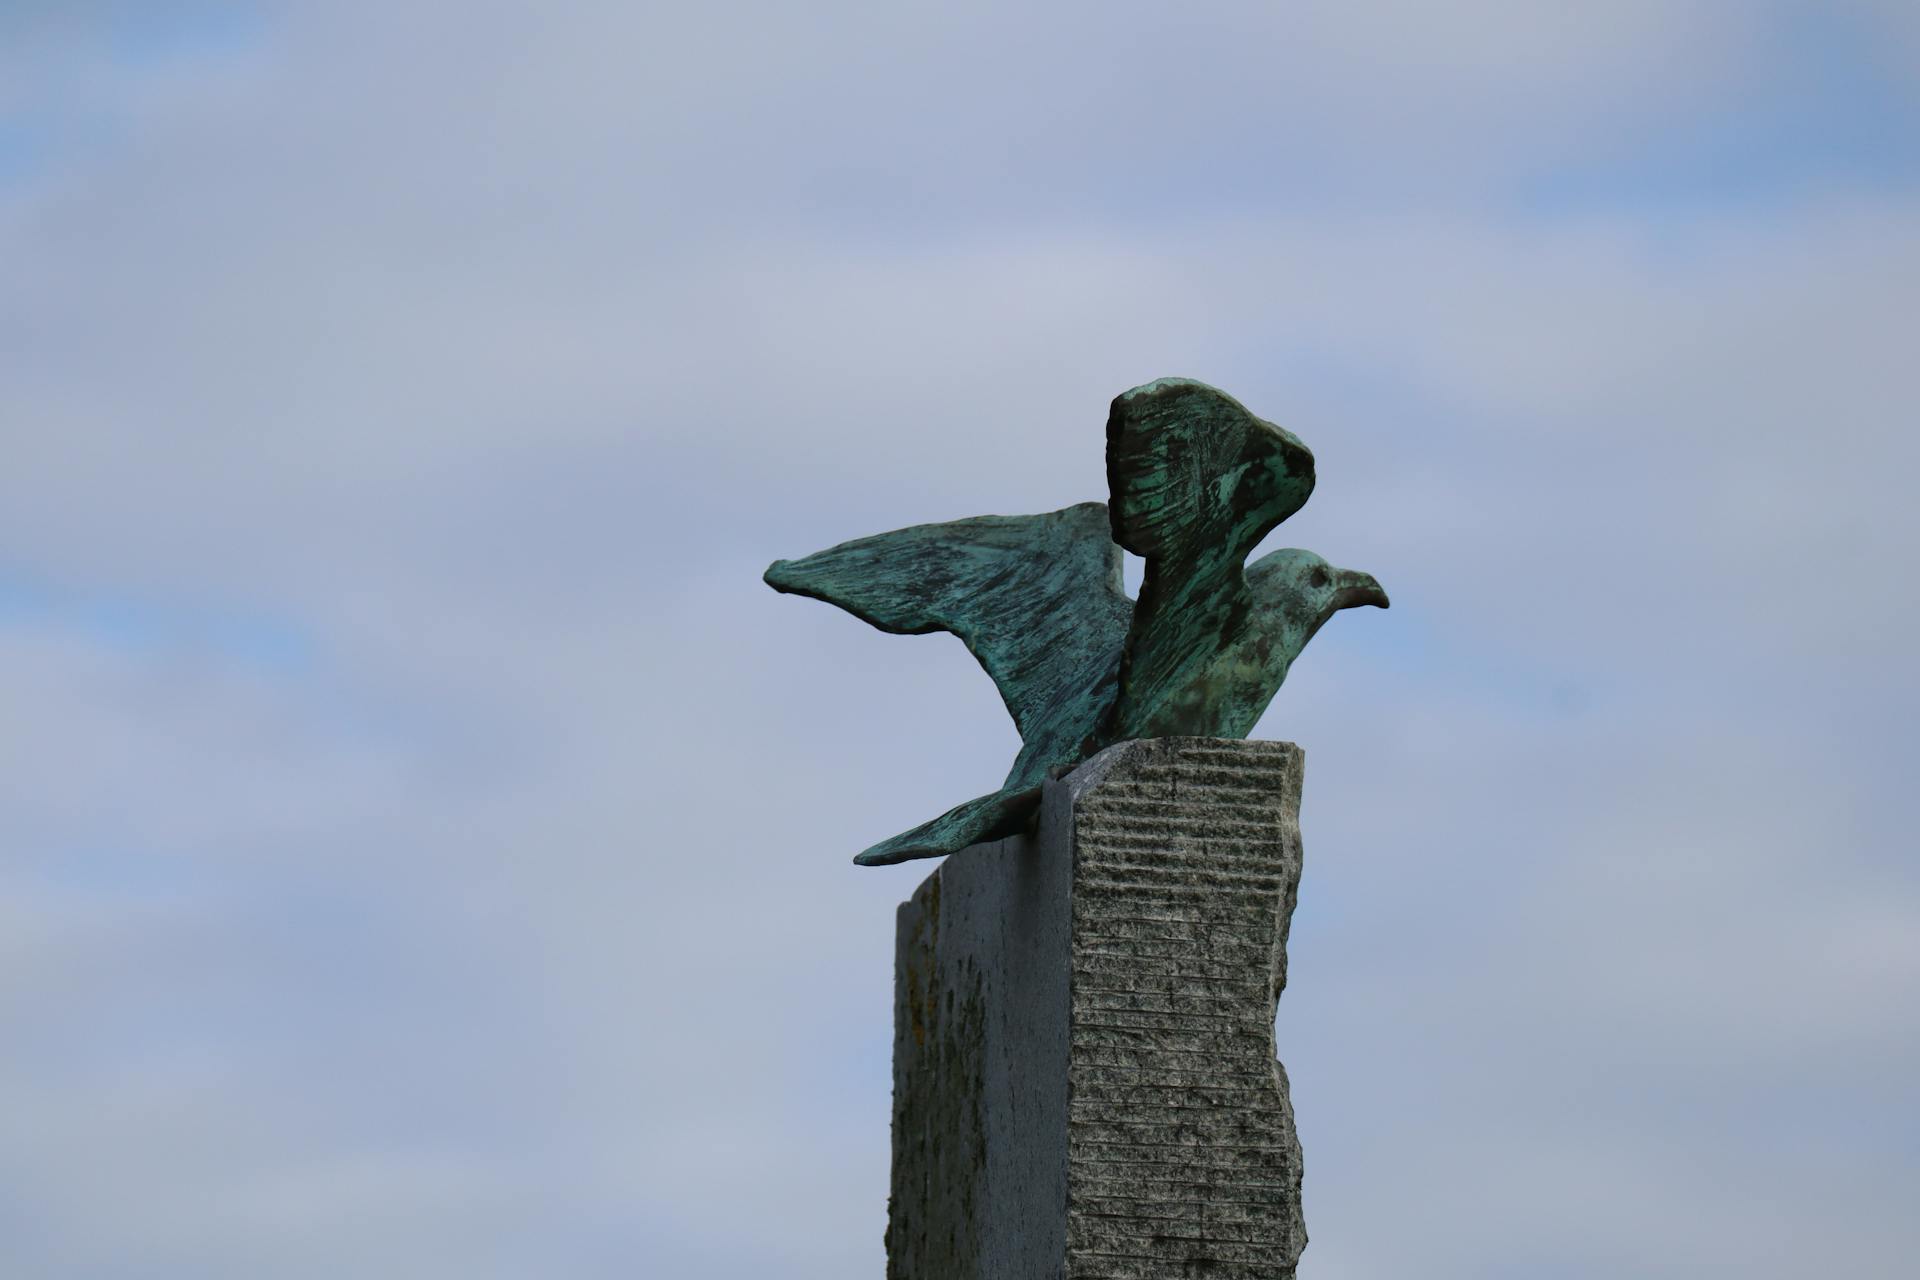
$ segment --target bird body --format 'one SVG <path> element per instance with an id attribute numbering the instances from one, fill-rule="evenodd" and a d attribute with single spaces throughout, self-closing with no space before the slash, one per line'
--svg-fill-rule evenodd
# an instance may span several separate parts
<path id="1" fill-rule="evenodd" d="M 776 590 L 825 599 L 885 631 L 912 635 L 943 629 L 959 636 L 997 685 L 1024 743 L 1002 788 L 866 850 L 855 861 L 871 866 L 939 855 L 1025 829 L 1047 777 L 1120 740 L 1164 736 L 1245 737 L 1265 710 L 1302 648 L 1334 612 L 1363 603 L 1386 607 L 1388 599 L 1370 575 L 1334 568 L 1312 552 L 1289 548 L 1245 564 L 1253 547 L 1312 493 L 1314 460 L 1301 442 L 1210 386 L 1184 379 L 1162 379 L 1117 396 L 1109 416 L 1107 462 L 1112 505 L 1090 502 L 1034 516 L 989 516 L 908 528 L 848 542 L 797 561 L 775 561 L 764 577 Z M 1121 583 L 1122 548 L 1142 555 L 1147 565 L 1139 601 L 1128 599 Z"/>

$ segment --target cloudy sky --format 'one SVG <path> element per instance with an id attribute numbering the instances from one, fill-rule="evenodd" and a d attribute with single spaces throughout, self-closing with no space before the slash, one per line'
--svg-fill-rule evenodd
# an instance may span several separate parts
<path id="1" fill-rule="evenodd" d="M 928 868 L 854 869 L 855 850 L 998 784 L 1017 743 L 990 685 L 951 637 L 892 638 L 757 581 L 765 562 L 907 523 L 1100 499 L 1106 401 L 1161 374 L 1207 379 L 1304 437 L 1320 460 L 1315 500 L 1274 538 L 1378 575 L 1395 607 L 1341 616 L 1316 639 L 1259 729 L 1307 749 L 1306 876 L 1278 1029 L 1307 1151 L 1305 1280 L 1907 1277 L 1920 1238 L 1920 873 L 1913 856 L 1920 265 L 1920 11 L 1904 0 L 950 5 L 11 0 L 0 9 L 0 1270 L 22 1280 L 880 1276 L 887 1183 L 892 909 Z"/>

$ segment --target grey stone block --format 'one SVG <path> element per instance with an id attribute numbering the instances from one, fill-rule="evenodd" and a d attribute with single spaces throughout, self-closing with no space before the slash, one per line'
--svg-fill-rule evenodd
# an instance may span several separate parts
<path id="1" fill-rule="evenodd" d="M 1118 743 L 1047 787 L 1036 834 L 971 847 L 952 856 L 899 908 L 896 953 L 893 1176 L 887 1237 L 889 1280 L 1269 1280 L 1291 1276 L 1306 1239 L 1300 1212 L 1301 1163 L 1285 1073 L 1275 1056 L 1272 1016 L 1285 979 L 1285 945 L 1302 862 L 1298 818 L 1303 753 L 1288 743 L 1175 738 Z"/>

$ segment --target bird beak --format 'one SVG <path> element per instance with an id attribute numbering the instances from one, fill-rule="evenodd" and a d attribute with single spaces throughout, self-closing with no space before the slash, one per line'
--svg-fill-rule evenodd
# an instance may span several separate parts
<path id="1" fill-rule="evenodd" d="M 1365 605 L 1375 606 L 1384 609 L 1389 607 L 1389 598 L 1377 581 L 1370 575 L 1356 571 L 1342 571 L 1334 598 L 1334 609 L 1338 610 Z"/>

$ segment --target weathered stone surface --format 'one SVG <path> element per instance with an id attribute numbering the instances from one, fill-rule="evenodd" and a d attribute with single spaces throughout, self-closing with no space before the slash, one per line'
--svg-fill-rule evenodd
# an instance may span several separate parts
<path id="1" fill-rule="evenodd" d="M 1174 738 L 1119 743 L 1045 789 L 1039 833 L 972 847 L 950 857 L 900 909 L 897 936 L 893 1185 L 887 1238 L 890 1280 L 1139 1280 L 1194 1276 L 1220 1280 L 1290 1277 L 1306 1239 L 1300 1213 L 1301 1162 L 1284 1070 L 1276 1059 L 1272 1016 L 1285 979 L 1285 944 L 1302 862 L 1297 820 L 1303 755 L 1293 744 Z"/>

